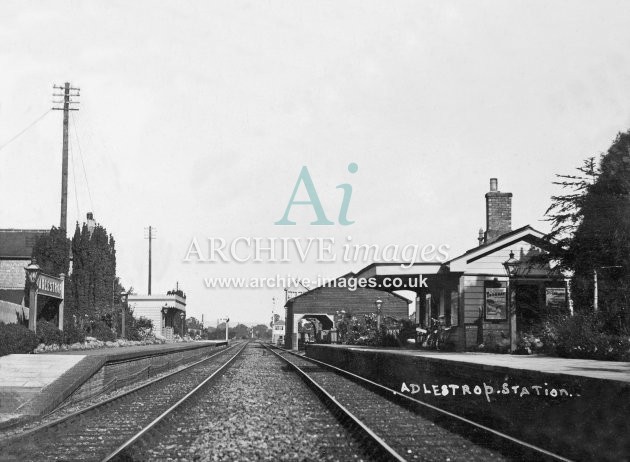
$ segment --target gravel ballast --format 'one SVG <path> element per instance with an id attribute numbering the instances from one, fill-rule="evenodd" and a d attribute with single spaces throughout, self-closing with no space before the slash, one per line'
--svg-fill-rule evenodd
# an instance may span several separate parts
<path id="1" fill-rule="evenodd" d="M 258 344 L 250 344 L 224 375 L 200 394 L 189 401 L 169 419 L 168 428 L 160 428 L 159 437 L 147 441 L 143 448 L 134 453 L 134 457 L 149 460 L 187 460 L 210 461 L 247 460 L 324 460 L 329 461 L 370 460 L 350 434 L 344 429 L 301 379 L 278 359 Z"/>

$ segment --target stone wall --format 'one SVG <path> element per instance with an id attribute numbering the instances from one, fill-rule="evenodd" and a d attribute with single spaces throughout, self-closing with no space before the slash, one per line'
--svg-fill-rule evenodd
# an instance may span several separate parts
<path id="1" fill-rule="evenodd" d="M 222 349 L 225 345 L 218 346 L 210 345 L 206 347 L 175 352 L 168 354 L 149 356 L 122 361 L 108 362 L 65 400 L 62 405 L 73 404 L 102 393 L 110 392 L 157 375 L 170 369 L 202 359 Z"/>

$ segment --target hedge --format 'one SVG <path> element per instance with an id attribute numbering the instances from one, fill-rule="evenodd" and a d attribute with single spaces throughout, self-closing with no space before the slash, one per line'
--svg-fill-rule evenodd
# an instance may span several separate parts
<path id="1" fill-rule="evenodd" d="M 64 336 L 62 331 L 57 328 L 55 324 L 45 321 L 41 320 L 37 322 L 37 337 L 40 343 L 47 345 L 51 345 L 55 344 L 60 345 L 64 343 Z"/>
<path id="2" fill-rule="evenodd" d="M 36 334 L 20 324 L 6 324 L 0 322 L 0 356 L 12 354 L 17 354 L 32 353 L 39 343 Z"/>

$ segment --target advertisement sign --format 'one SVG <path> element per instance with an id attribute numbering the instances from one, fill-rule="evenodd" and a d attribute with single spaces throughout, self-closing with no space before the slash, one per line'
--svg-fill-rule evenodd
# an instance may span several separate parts
<path id="1" fill-rule="evenodd" d="M 498 288 L 485 287 L 485 316 L 486 320 L 507 320 L 507 291 L 505 287 L 496 287 Z"/>
<path id="2" fill-rule="evenodd" d="M 546 301 L 546 305 L 547 309 L 554 310 L 564 310 L 566 307 L 566 288 L 562 287 L 562 288 L 545 288 Z"/>

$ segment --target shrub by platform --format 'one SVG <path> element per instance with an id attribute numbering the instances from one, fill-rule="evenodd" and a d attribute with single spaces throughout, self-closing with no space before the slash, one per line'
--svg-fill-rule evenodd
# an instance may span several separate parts
<path id="1" fill-rule="evenodd" d="M 39 343 L 42 343 L 46 345 L 54 345 L 52 344 L 60 345 L 64 343 L 64 333 L 53 324 L 49 322 L 40 320 L 37 324 L 37 336 Z"/>
<path id="2" fill-rule="evenodd" d="M 0 323 L 0 356 L 12 354 L 19 354 L 32 353 L 38 344 L 38 340 L 36 334 L 20 324 L 8 324 Z"/>

